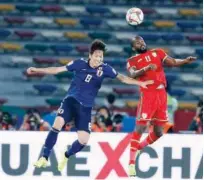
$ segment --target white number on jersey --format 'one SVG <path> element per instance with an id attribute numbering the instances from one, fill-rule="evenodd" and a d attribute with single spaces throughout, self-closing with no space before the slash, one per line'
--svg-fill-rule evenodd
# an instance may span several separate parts
<path id="1" fill-rule="evenodd" d="M 92 80 L 92 75 L 88 74 L 85 79 L 85 82 L 90 82 L 91 78 Z"/>
<path id="2" fill-rule="evenodd" d="M 148 62 L 152 61 L 151 60 L 150 56 L 145 56 L 146 61 Z"/>

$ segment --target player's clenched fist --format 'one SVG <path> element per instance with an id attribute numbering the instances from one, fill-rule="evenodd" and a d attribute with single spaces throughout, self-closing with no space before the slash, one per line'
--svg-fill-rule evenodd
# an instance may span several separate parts
<path id="1" fill-rule="evenodd" d="M 190 56 L 185 59 L 189 62 L 187 63 L 190 63 L 196 60 L 197 58 L 198 57 L 194 57 Z"/>
<path id="2" fill-rule="evenodd" d="M 27 69 L 27 73 L 30 74 L 34 74 L 38 72 L 37 69 L 38 68 L 32 67 L 31 67 Z"/>

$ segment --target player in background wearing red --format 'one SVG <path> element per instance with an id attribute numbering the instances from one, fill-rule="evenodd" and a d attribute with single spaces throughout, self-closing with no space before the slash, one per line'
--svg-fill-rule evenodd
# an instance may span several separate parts
<path id="1" fill-rule="evenodd" d="M 168 120 L 167 115 L 167 94 L 165 89 L 166 85 L 166 79 L 163 66 L 176 67 L 184 65 L 192 62 L 196 60 L 196 57 L 188 57 L 185 59 L 175 59 L 169 56 L 161 49 L 152 49 L 148 50 L 145 42 L 142 37 L 136 36 L 132 41 L 132 50 L 136 52 L 137 54 L 129 58 L 127 64 L 127 68 L 131 77 L 134 78 L 139 78 L 139 81 L 154 80 L 154 84 L 149 85 L 147 89 L 141 88 L 140 89 L 141 94 L 140 101 L 138 105 L 136 126 L 135 130 L 132 135 L 130 146 L 129 176 L 136 176 L 135 164 L 137 153 L 138 155 L 139 151 L 148 145 L 153 143 L 159 139 L 163 134 L 163 127 Z M 153 131 L 149 132 L 148 136 L 146 137 L 144 141 L 140 142 L 140 138 L 150 123 L 154 126 Z"/>

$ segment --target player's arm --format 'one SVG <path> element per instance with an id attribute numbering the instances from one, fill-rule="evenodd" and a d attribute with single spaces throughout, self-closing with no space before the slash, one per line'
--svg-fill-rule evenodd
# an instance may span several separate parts
<path id="1" fill-rule="evenodd" d="M 169 56 L 164 60 L 164 64 L 171 67 L 177 67 L 187 64 L 191 63 L 197 59 L 198 58 L 190 56 L 185 59 L 175 59 Z"/>
<path id="2" fill-rule="evenodd" d="M 39 68 L 31 67 L 27 69 L 27 73 L 30 74 L 52 74 L 50 75 L 54 74 L 52 75 L 56 74 L 66 71 L 67 71 L 67 70 L 66 66 L 62 66 L 60 67 L 53 67 L 43 68 Z"/>
<path id="3" fill-rule="evenodd" d="M 116 77 L 118 80 L 126 84 L 137 85 L 138 85 L 144 88 L 147 88 L 147 85 L 152 84 L 153 84 L 153 81 L 151 80 L 143 82 L 136 80 L 132 78 L 130 78 L 126 76 L 119 73 L 118 74 Z"/>
<path id="4" fill-rule="evenodd" d="M 128 72 L 130 73 L 128 73 L 130 77 L 135 79 L 136 78 L 143 75 L 148 71 L 152 70 L 156 70 L 156 65 L 154 64 L 149 64 L 149 65 L 139 70 L 135 69 L 137 68 L 133 66 L 134 67 L 130 67 Z"/>

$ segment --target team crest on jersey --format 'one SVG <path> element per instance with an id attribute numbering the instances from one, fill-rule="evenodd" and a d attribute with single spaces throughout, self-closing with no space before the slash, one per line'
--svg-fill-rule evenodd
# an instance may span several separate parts
<path id="1" fill-rule="evenodd" d="M 99 67 L 97 70 L 97 76 L 100 77 L 103 75 L 103 71 L 102 67 Z"/>
<path id="2" fill-rule="evenodd" d="M 154 52 L 152 53 L 153 57 L 156 57 L 158 55 L 156 54 L 158 53 Z"/>
<path id="3" fill-rule="evenodd" d="M 142 118 L 145 119 L 147 118 L 147 114 L 146 113 L 142 113 Z"/>

